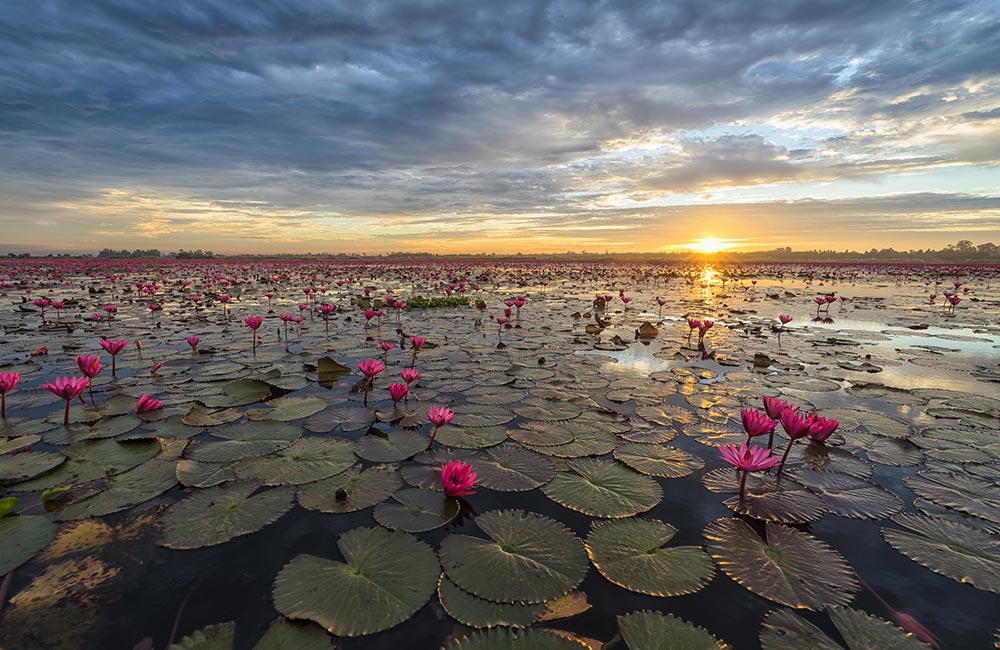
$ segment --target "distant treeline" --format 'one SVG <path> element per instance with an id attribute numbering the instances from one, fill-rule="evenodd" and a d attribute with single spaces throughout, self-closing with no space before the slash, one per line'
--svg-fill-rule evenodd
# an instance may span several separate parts
<path id="1" fill-rule="evenodd" d="M 428 252 L 400 251 L 377 255 L 361 253 L 237 254 L 221 254 L 225 258 L 261 259 L 411 260 L 426 259 L 450 259 L 463 260 L 486 259 L 507 260 L 511 259 L 548 261 L 563 260 L 686 262 L 708 259 L 721 262 L 753 263 L 760 262 L 859 262 L 880 263 L 903 262 L 954 263 L 1000 263 L 1000 246 L 990 242 L 977 245 L 968 240 L 962 240 L 939 250 L 925 249 L 898 251 L 893 248 L 871 249 L 867 251 L 797 250 L 786 247 L 763 251 L 725 251 L 714 253 L 704 253 L 692 251 L 623 253 L 615 252 L 568 251 L 564 253 L 536 254 L 532 253 L 502 254 L 493 253 L 465 254 L 441 254 Z M 125 259 L 156 258 L 181 259 L 213 259 L 218 256 L 212 251 L 182 249 L 176 252 L 161 253 L 158 249 L 117 250 L 106 248 L 97 253 L 96 258 Z M 67 254 L 35 255 L 10 252 L 8 258 L 52 257 L 72 257 Z M 92 255 L 81 255 L 87 259 Z"/>
<path id="2" fill-rule="evenodd" d="M 100 251 L 96 257 L 101 258 L 121 259 L 128 258 L 159 258 L 164 256 L 159 249 L 136 249 L 132 251 L 125 249 L 117 250 L 106 248 Z M 213 251 L 203 251 L 199 249 L 192 251 L 182 249 L 175 253 L 167 253 L 167 257 L 178 259 L 211 259 L 215 257 Z"/>

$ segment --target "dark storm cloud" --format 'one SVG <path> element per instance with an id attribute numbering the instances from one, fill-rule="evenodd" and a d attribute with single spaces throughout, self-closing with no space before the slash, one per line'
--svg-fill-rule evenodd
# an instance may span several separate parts
<path id="1" fill-rule="evenodd" d="M 724 2 L 341 2 L 294 0 L 278 2 L 119 0 L 8 2 L 0 16 L 0 190 L 9 200 L 0 217 L 42 213 L 51 205 L 93 201 L 111 188 L 135 188 L 208 201 L 267 201 L 275 219 L 291 219 L 283 210 L 300 210 L 310 219 L 328 212 L 365 216 L 573 213 L 579 221 L 599 217 L 584 208 L 604 195 L 635 193 L 637 198 L 725 186 L 836 179 L 965 163 L 995 165 L 998 151 L 962 134 L 935 137 L 933 144 L 913 144 L 929 123 L 997 125 L 1000 20 L 992 2 L 836 1 Z M 834 123 L 840 134 L 793 147 L 766 134 L 698 134 L 717 125 L 752 125 L 796 121 L 804 131 Z M 635 158 L 608 156 L 617 147 L 655 137 L 674 138 L 672 147 Z M 877 145 L 864 137 L 871 123 L 883 124 Z"/>

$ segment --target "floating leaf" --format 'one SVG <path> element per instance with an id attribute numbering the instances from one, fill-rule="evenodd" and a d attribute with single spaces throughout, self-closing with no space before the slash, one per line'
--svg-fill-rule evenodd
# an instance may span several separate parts
<path id="1" fill-rule="evenodd" d="M 562 635 L 550 630 L 542 629 L 526 629 L 522 630 L 503 627 L 499 627 L 474 633 L 463 638 L 454 640 L 445 645 L 443 650 L 590 650 L 588 646 L 578 639 Z"/>
<path id="2" fill-rule="evenodd" d="M 550 481 L 556 472 L 554 465 L 548 457 L 514 444 L 505 444 L 484 450 L 482 454 L 471 458 L 469 462 L 477 476 L 477 483 L 484 487 L 500 491 L 527 491 L 538 487 Z"/>
<path id="3" fill-rule="evenodd" d="M 337 636 L 355 636 L 371 634 L 393 627 L 409 618 L 424 605 L 435 591 L 440 568 L 433 549 L 413 536 L 399 531 L 390 532 L 380 528 L 356 528 L 340 535 L 337 544 L 344 558 L 344 563 L 304 554 L 298 555 L 279 572 L 274 583 L 274 604 L 279 611 L 290 618 L 303 618 L 315 621 Z"/>
<path id="4" fill-rule="evenodd" d="M 576 438 L 575 434 L 558 423 L 544 422 L 526 422 L 521 425 L 521 429 L 511 430 L 507 433 L 511 438 L 527 445 L 540 446 L 550 446 L 563 445 L 571 442 Z"/>
<path id="5" fill-rule="evenodd" d="M 219 426 L 233 422 L 242 418 L 242 413 L 232 408 L 207 412 L 198 408 L 192 408 L 187 414 L 182 417 L 182 423 L 187 426 L 194 427 L 210 427 Z"/>
<path id="6" fill-rule="evenodd" d="M 330 636 L 321 628 L 315 624 L 279 618 L 273 622 L 264 635 L 254 646 L 253 650 L 335 650 L 334 644 Z"/>
<path id="7" fill-rule="evenodd" d="M 113 475 L 129 470 L 154 457 L 160 452 L 161 446 L 156 440 L 121 442 L 111 439 L 79 442 L 68 447 L 63 451 L 67 457 L 78 463 L 91 463 L 99 466 L 105 475 Z"/>
<path id="8" fill-rule="evenodd" d="M 490 511 L 475 518 L 477 524 L 490 540 L 453 533 L 442 542 L 440 553 L 446 575 L 462 590 L 492 601 L 510 603 L 540 603 L 563 595 L 579 585 L 587 573 L 587 557 L 582 542 L 561 523 L 543 516 L 521 510 Z"/>
<path id="9" fill-rule="evenodd" d="M 848 603 L 859 587 L 854 572 L 842 556 L 819 539 L 793 528 L 779 524 L 766 524 L 766 542 L 745 522 L 735 519 L 718 519 L 707 526 L 704 532 L 708 551 L 726 574 L 735 581 L 757 594 L 774 601 L 794 607 L 818 610 L 828 606 Z"/>
<path id="10" fill-rule="evenodd" d="M 235 640 L 235 623 L 228 622 L 220 624 L 207 626 L 184 638 L 179 642 L 168 646 L 168 650 L 232 650 Z"/>
<path id="11" fill-rule="evenodd" d="M 375 508 L 373 515 L 376 521 L 384 527 L 394 530 L 402 530 L 408 532 L 423 532 L 444 526 L 458 515 L 459 505 L 456 499 L 444 495 L 440 492 L 411 488 L 407 488 L 394 493 L 392 500 L 381 503 Z"/>
<path id="12" fill-rule="evenodd" d="M 1000 593 L 1000 538 L 975 528 L 956 522 L 939 518 L 909 514 L 900 514 L 893 521 L 908 530 L 882 528 L 882 536 L 891 546 L 904 555 L 937 573 L 984 590 Z"/>
<path id="13" fill-rule="evenodd" d="M 185 453 L 186 457 L 199 461 L 215 463 L 227 463 L 249 457 L 265 455 L 286 448 L 302 435 L 297 427 L 289 424 L 269 422 L 249 422 L 239 425 L 222 427 L 211 432 L 214 439 L 193 442 Z"/>
<path id="14" fill-rule="evenodd" d="M 475 404 L 458 405 L 452 409 L 456 415 L 455 424 L 465 427 L 482 427 L 503 425 L 515 418 L 514 413 L 502 408 Z"/>
<path id="15" fill-rule="evenodd" d="M 576 430 L 569 428 L 574 436 L 573 441 L 563 444 L 538 446 L 522 441 L 526 447 L 547 455 L 563 458 L 578 458 L 586 456 L 601 456 L 612 452 L 620 441 L 614 434 L 598 431 L 589 427 Z M 569 425 L 572 421 L 561 424 Z"/>
<path id="16" fill-rule="evenodd" d="M 8 454 L 0 456 L 0 485 L 26 481 L 51 471 L 66 461 L 66 457 L 60 453 L 41 451 L 34 451 L 30 453 Z"/>
<path id="17" fill-rule="evenodd" d="M 618 446 L 614 452 L 614 457 L 626 465 L 646 475 L 668 478 L 680 478 L 704 467 L 704 461 L 678 448 L 654 444 L 642 443 L 631 443 Z"/>
<path id="18" fill-rule="evenodd" d="M 834 641 L 823 631 L 808 621 L 787 609 L 773 610 L 766 615 L 761 629 L 759 638 L 763 650 L 802 650 L 806 649 L 815 650 L 843 650 L 842 646 Z"/>
<path id="19" fill-rule="evenodd" d="M 176 467 L 176 475 L 179 482 L 188 487 L 207 488 L 236 479 L 235 463 L 210 463 L 184 459 L 180 459 Z"/>
<path id="20" fill-rule="evenodd" d="M 619 628 L 629 650 L 730 650 L 729 646 L 701 628 L 668 614 L 651 611 L 639 611 L 617 617 Z"/>
<path id="21" fill-rule="evenodd" d="M 348 432 L 366 429 L 375 421 L 372 412 L 364 408 L 349 408 L 337 407 L 327 409 L 314 414 L 305 421 L 304 426 L 306 430 L 316 433 L 327 433 L 339 427 L 343 431 Z"/>
<path id="22" fill-rule="evenodd" d="M 834 408 L 823 410 L 822 416 L 840 421 L 839 430 L 843 432 L 853 429 L 860 429 L 871 433 L 889 438 L 902 439 L 910 437 L 914 433 L 912 428 L 909 424 L 881 414 L 861 409 Z"/>
<path id="23" fill-rule="evenodd" d="M 733 468 L 725 467 L 707 473 L 703 478 L 704 485 L 711 491 L 721 493 L 731 493 L 735 495 L 727 499 L 722 503 L 738 514 L 745 514 L 760 520 L 793 523 L 813 521 L 819 518 L 826 510 L 823 501 L 815 494 L 794 481 L 787 479 L 779 480 L 775 476 L 764 473 L 751 473 L 747 478 L 745 493 L 742 498 L 738 495 L 741 472 Z"/>
<path id="24" fill-rule="evenodd" d="M 52 541 L 56 534 L 57 526 L 46 516 L 5 516 L 0 519 L 0 575 L 5 575 L 28 560 Z"/>
<path id="25" fill-rule="evenodd" d="M 401 430 L 395 430 L 388 433 L 383 437 L 376 435 L 364 435 L 358 442 L 355 448 L 355 453 L 360 457 L 368 461 L 381 463 L 399 461 L 409 458 L 422 451 L 427 450 L 429 438 L 415 431 Z"/>
<path id="26" fill-rule="evenodd" d="M 955 472 L 951 473 L 924 471 L 920 475 L 903 479 L 904 485 L 918 495 L 939 505 L 990 521 L 1000 523 L 1000 485 L 987 480 L 980 479 L 963 472 Z"/>
<path id="27" fill-rule="evenodd" d="M 569 460 L 568 465 L 576 473 L 559 472 L 542 490 L 549 498 L 566 507 L 591 516 L 615 518 L 631 516 L 651 509 L 662 499 L 662 490 L 656 481 L 617 462 L 588 458 Z"/>
<path id="28" fill-rule="evenodd" d="M 507 439 L 507 431 L 503 426 L 489 427 L 465 427 L 450 425 L 439 428 L 435 442 L 445 446 L 469 449 L 476 449 L 494 446 L 503 442 Z"/>
<path id="29" fill-rule="evenodd" d="M 307 397 L 285 396 L 264 403 L 271 408 L 248 411 L 248 418 L 255 421 L 266 420 L 286 422 L 307 418 L 327 408 L 327 402 L 320 397 Z"/>
<path id="30" fill-rule="evenodd" d="M 237 537 L 255 532 L 276 521 L 294 505 L 294 494 L 288 489 L 273 489 L 251 496 L 260 486 L 252 483 L 229 483 L 224 485 L 203 489 L 175 504 L 165 513 L 161 520 L 162 533 L 159 543 L 164 546 L 177 549 L 192 549 L 221 544 Z"/>
<path id="31" fill-rule="evenodd" d="M 543 401 L 539 400 L 515 407 L 513 412 L 522 417 L 528 419 L 548 422 L 570 420 L 580 415 L 584 410 L 570 402 Z"/>
<path id="32" fill-rule="evenodd" d="M 860 611 L 843 607 L 831 607 L 828 611 L 833 622 L 844 639 L 850 650 L 928 650 L 929 646 L 918 640 L 915 636 L 888 622 Z"/>
<path id="33" fill-rule="evenodd" d="M 90 516 L 100 516 L 112 513 L 157 497 L 176 485 L 175 461 L 154 458 L 138 466 L 114 477 L 111 486 L 87 499 L 67 506 L 55 514 L 58 520 L 67 520 Z"/>
<path id="34" fill-rule="evenodd" d="M 883 488 L 863 480 L 847 475 L 812 469 L 803 469 L 790 472 L 788 476 L 808 489 L 818 494 L 829 511 L 842 516 L 863 519 L 882 519 L 893 515 L 901 511 L 903 507 L 898 497 Z"/>
<path id="35" fill-rule="evenodd" d="M 344 471 L 355 463 L 354 446 L 350 441 L 334 438 L 304 437 L 273 455 L 264 457 L 243 459 L 237 465 L 237 474 L 239 478 L 252 481 L 262 481 L 267 485 L 298 485 L 327 478 Z"/>
<path id="36" fill-rule="evenodd" d="M 546 604 L 498 603 L 483 599 L 462 590 L 442 574 L 438 587 L 439 599 L 444 610 L 453 618 L 463 624 L 471 627 L 482 628 L 499 626 L 526 627 L 539 620 L 546 611 Z"/>
<path id="37" fill-rule="evenodd" d="M 304 508 L 330 513 L 341 513 L 357 511 L 380 503 L 388 498 L 402 486 L 402 482 L 394 466 L 388 465 L 381 465 L 363 470 L 355 466 L 332 477 L 304 485 L 298 491 L 298 501 Z"/>
<path id="38" fill-rule="evenodd" d="M 586 540 L 587 551 L 595 567 L 610 581 L 629 590 L 656 596 L 674 596 L 696 592 L 709 583 L 714 575 L 714 564 L 701 548 L 692 546 L 666 548 L 662 547 L 676 534 L 676 528 L 659 521 L 634 518 L 603 522 L 593 528 Z"/>

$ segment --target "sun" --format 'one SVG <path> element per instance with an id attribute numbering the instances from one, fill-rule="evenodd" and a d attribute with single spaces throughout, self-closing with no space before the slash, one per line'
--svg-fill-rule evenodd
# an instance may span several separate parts
<path id="1" fill-rule="evenodd" d="M 706 237 L 694 240 L 691 244 L 691 249 L 699 252 L 708 254 L 712 253 L 716 253 L 728 248 L 732 245 L 717 238 Z"/>

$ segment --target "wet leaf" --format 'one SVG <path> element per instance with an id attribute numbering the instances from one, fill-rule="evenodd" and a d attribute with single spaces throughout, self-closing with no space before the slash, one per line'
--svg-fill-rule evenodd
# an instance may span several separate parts
<path id="1" fill-rule="evenodd" d="M 701 628 L 671 615 L 652 611 L 638 611 L 616 617 L 619 627 L 629 650 L 661 650 L 669 648 L 671 650 L 730 650 L 729 646 Z"/>
<path id="2" fill-rule="evenodd" d="M 656 481 L 617 462 L 585 458 L 567 461 L 574 473 L 561 472 L 541 489 L 549 498 L 566 507 L 593 516 L 615 518 L 631 516 L 649 510 L 662 499 L 662 490 Z"/>
<path id="3" fill-rule="evenodd" d="M 402 530 L 408 532 L 423 532 L 435 529 L 447 524 L 457 516 L 459 509 L 458 501 L 439 492 L 412 488 L 407 488 L 395 492 L 390 501 L 385 501 L 376 506 L 373 515 L 376 521 L 381 525 L 392 530 Z"/>
<path id="4" fill-rule="evenodd" d="M 276 521 L 294 505 L 294 495 L 291 490 L 278 488 L 264 491 L 254 495 L 260 485 L 252 483 L 230 483 L 198 491 L 172 506 L 163 516 L 160 523 L 162 533 L 158 543 L 169 548 L 190 549 L 218 545 L 237 537 L 255 532 Z"/>

